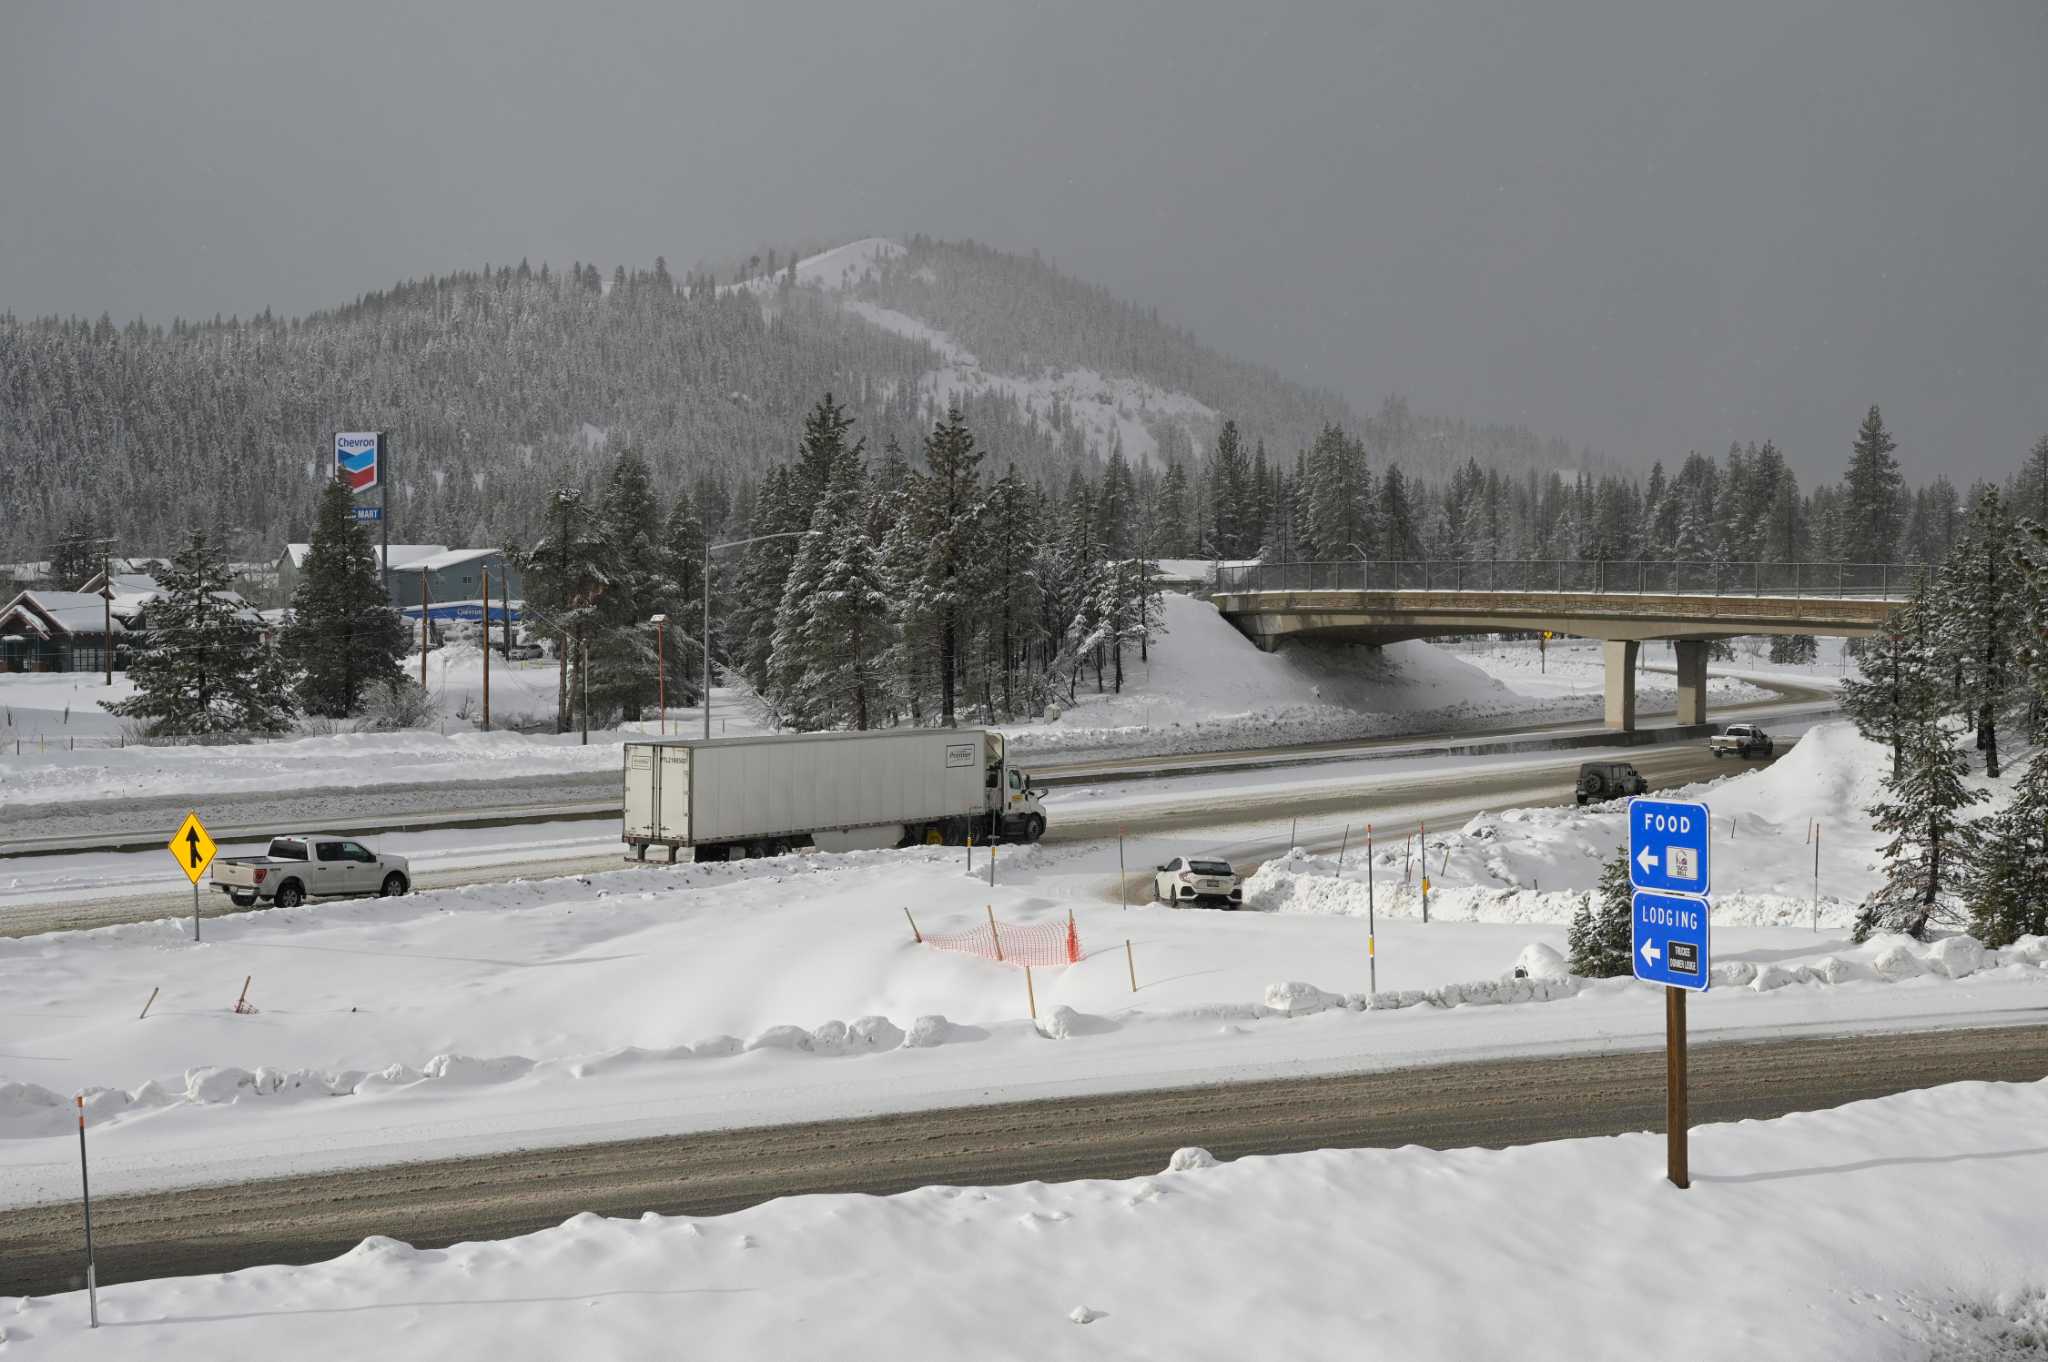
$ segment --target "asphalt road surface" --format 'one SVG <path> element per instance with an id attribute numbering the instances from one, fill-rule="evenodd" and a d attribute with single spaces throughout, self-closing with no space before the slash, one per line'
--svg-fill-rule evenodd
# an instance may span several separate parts
<path id="1" fill-rule="evenodd" d="M 375 1233 L 427 1247 L 517 1235 L 559 1223 L 575 1213 L 717 1215 L 781 1196 L 820 1192 L 893 1193 L 931 1184 L 978 1185 L 1156 1174 L 1176 1148 L 1195 1143 L 1223 1157 L 1360 1146 L 1492 1147 L 1663 1128 L 1664 1055 L 1656 1050 L 1535 1058 L 989 1106 L 531 1151 L 96 1200 L 94 1214 L 100 1284 L 329 1259 Z M 1699 1045 L 1691 1053 L 1691 1104 L 1696 1124 L 1769 1117 L 1958 1080 L 2036 1081 L 2048 1074 L 2048 1024 L 2031 1026 Z M 82 1285 L 82 1231 L 77 1204 L 11 1209 L 0 1215 L 0 1295 L 52 1293 Z M 1710 1196 L 1714 1168 L 1694 1160 L 1695 1195 Z"/>
<path id="2" fill-rule="evenodd" d="M 1311 850 L 1337 851 L 1339 820 L 1372 821 L 1382 841 L 1412 833 L 1420 820 L 1451 828 L 1483 811 L 1571 803 L 1581 752 L 1568 750 L 1542 762 L 1489 773 L 1455 766 L 1390 782 L 1366 772 L 1355 789 L 1294 789 L 1280 782 L 1241 790 L 1198 789 L 1142 811 L 1097 812 L 1079 800 L 1055 806 L 1047 843 L 1075 843 L 1116 836 L 1119 829 L 1143 835 L 1204 828 L 1200 850 L 1226 856 L 1248 873 L 1262 860 L 1285 853 L 1292 835 L 1284 825 L 1292 820 L 1323 825 L 1299 839 Z M 0 936 L 20 936 L 190 915 L 191 892 L 180 889 L 117 897 L 20 903 L 0 911 Z M 559 856 L 419 873 L 415 887 L 429 889 L 504 882 L 523 877 L 583 874 L 629 867 L 622 849 L 607 848 L 582 859 Z M 1713 758 L 1703 743 L 1639 748 L 1625 755 L 1656 789 L 1735 773 L 1763 762 Z M 211 918 L 241 911 L 202 880 L 200 898 L 202 916 Z M 1126 893 L 1149 898 L 1149 876 L 1133 872 Z M 1104 889 L 1106 898 L 1117 899 L 1113 877 Z M 1780 739 L 1779 756 L 1794 744 Z"/>

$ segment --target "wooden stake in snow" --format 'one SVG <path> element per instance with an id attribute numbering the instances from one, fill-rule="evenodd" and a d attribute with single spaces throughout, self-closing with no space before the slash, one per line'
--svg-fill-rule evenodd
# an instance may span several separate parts
<path id="1" fill-rule="evenodd" d="M 997 962 L 1002 962 L 1004 958 L 1000 942 L 999 930 L 996 921 L 993 916 L 992 904 L 987 906 L 987 913 Z"/>
<path id="2" fill-rule="evenodd" d="M 1031 1019 L 1036 1021 L 1035 992 L 1032 981 L 1031 966 L 1025 965 L 1025 970 L 1027 985 L 1027 997 Z"/>
<path id="3" fill-rule="evenodd" d="M 247 994 L 250 986 L 250 982 L 253 976 L 245 976 L 245 980 L 241 995 L 232 1010 L 237 1014 L 246 1014 L 255 1011 L 247 1002 Z"/>
<path id="4" fill-rule="evenodd" d="M 1340 852 L 1337 864 L 1338 872 L 1342 871 L 1345 854 L 1348 849 L 1348 822 L 1344 825 L 1342 837 L 1340 841 Z"/>
<path id="5" fill-rule="evenodd" d="M 907 919 L 912 928 L 914 938 L 917 943 L 922 944 L 922 937 L 920 932 L 909 909 L 905 905 L 904 910 Z"/>
<path id="6" fill-rule="evenodd" d="M 1138 987 L 1135 978 L 1134 958 L 1131 940 L 1126 939 L 1127 965 L 1129 972 L 1131 991 L 1135 993 Z"/>
<path id="7" fill-rule="evenodd" d="M 1124 848 L 1125 830 L 1120 827 L 1118 837 L 1118 849 L 1120 905 L 1123 909 L 1128 909 L 1128 890 Z"/>
<path id="8" fill-rule="evenodd" d="M 152 992 L 141 1013 L 137 1020 L 146 1019 L 148 1013 L 160 991 L 160 986 L 158 987 L 153 987 Z"/>

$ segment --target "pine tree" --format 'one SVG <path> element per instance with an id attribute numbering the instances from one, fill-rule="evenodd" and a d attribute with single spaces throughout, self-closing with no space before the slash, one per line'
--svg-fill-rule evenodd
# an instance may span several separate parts
<path id="1" fill-rule="evenodd" d="M 279 653 L 297 673 L 294 689 L 299 705 L 306 714 L 338 718 L 357 714 L 373 688 L 400 677 L 400 661 L 410 646 L 409 630 L 384 589 L 378 559 L 365 528 L 351 517 L 352 497 L 343 483 L 330 481 L 321 493 L 309 549 L 279 643 Z"/>
<path id="2" fill-rule="evenodd" d="M 603 549 L 607 577 L 590 618 L 590 702 L 606 715 L 618 709 L 626 719 L 637 719 L 657 698 L 656 649 L 648 621 L 661 607 L 665 594 L 662 515 L 651 471 L 640 453 L 628 445 L 619 452 L 600 492 L 593 530 Z"/>
<path id="3" fill-rule="evenodd" d="M 1887 564 L 1897 561 L 1900 520 L 1901 472 L 1893 454 L 1898 445 L 1886 430 L 1878 406 L 1872 405 L 1858 432 L 1843 488 L 1846 503 L 1840 528 L 1842 557 L 1845 562 L 1864 564 Z"/>
<path id="4" fill-rule="evenodd" d="M 1163 558 L 1185 558 L 1190 556 L 1187 536 L 1189 521 L 1188 484 L 1185 466 L 1177 462 L 1168 467 L 1160 483 L 1156 519 L 1158 530 L 1156 553 Z"/>
<path id="5" fill-rule="evenodd" d="M 861 731 L 875 725 L 885 707 L 885 660 L 892 642 L 889 622 L 892 600 L 867 531 L 865 471 L 858 446 L 843 451 L 814 513 L 810 536 L 801 541 L 785 587 L 770 670 L 786 720 L 801 730 L 848 726 Z"/>
<path id="6" fill-rule="evenodd" d="M 1859 658 L 1860 675 L 1845 679 L 1840 691 L 1843 710 L 1865 738 L 1888 746 L 1892 752 L 1892 775 L 1895 780 L 1903 776 L 1907 741 L 1912 728 L 1940 706 L 1932 650 L 1924 642 L 1930 632 L 1929 603 L 1923 590 L 1892 613 L 1884 633 L 1866 642 Z"/>
<path id="7" fill-rule="evenodd" d="M 1623 848 L 1604 864 L 1597 893 L 1598 904 L 1596 909 L 1593 895 L 1586 895 L 1577 909 L 1568 932 L 1568 955 L 1571 974 L 1588 979 L 1632 975 L 1633 906 L 1627 850 Z"/>
<path id="8" fill-rule="evenodd" d="M 2048 935 L 2048 754 L 2036 755 L 2020 779 L 2006 808 L 1978 823 L 1978 846 L 1964 887 L 1969 915 L 1969 933 L 1989 947 L 2002 947 L 2024 935 Z"/>
<path id="9" fill-rule="evenodd" d="M 610 580 L 609 556 L 580 488 L 562 486 L 549 494 L 545 536 L 519 556 L 528 619 L 555 637 L 558 673 L 557 732 L 566 732 L 573 728 L 580 681 L 585 679 L 583 655 L 601 599 Z"/>
<path id="10" fill-rule="evenodd" d="M 138 692 L 130 699 L 108 707 L 113 713 L 144 721 L 151 732 L 160 734 L 273 733 L 285 731 L 294 712 L 288 669 L 264 641 L 261 624 L 229 589 L 231 580 L 224 553 L 198 529 L 156 578 L 164 593 L 149 605 L 147 641 L 131 662 L 129 674 Z"/>
<path id="11" fill-rule="evenodd" d="M 2000 774 L 1997 734 L 1998 719 L 2015 701 L 2011 643 L 2019 622 L 2019 580 L 2011 565 L 2013 531 L 1995 486 L 1984 487 L 1969 515 L 1965 538 L 1941 569 L 1942 621 L 1938 636 L 1962 684 L 1962 707 L 1976 729 L 1976 747 L 1985 754 L 1986 774 L 1994 779 Z"/>
<path id="12" fill-rule="evenodd" d="M 929 555 L 919 594 L 937 622 L 941 699 L 940 724 L 956 727 L 957 691 L 969 604 L 963 588 L 980 541 L 982 500 L 978 469 L 982 456 L 957 404 L 925 440 L 927 473 L 922 485 L 925 496 L 918 510 Z"/>
<path id="13" fill-rule="evenodd" d="M 1209 536 L 1209 557 L 1221 559 L 1234 559 L 1244 556 L 1244 524 L 1246 509 L 1246 467 L 1238 429 L 1234 420 L 1226 420 L 1220 429 L 1209 468 L 1209 499 L 1212 517 Z"/>
<path id="14" fill-rule="evenodd" d="M 100 571 L 105 560 L 106 546 L 103 540 L 104 532 L 98 516 L 89 508 L 71 515 L 62 537 L 52 548 L 50 575 L 55 590 L 70 592 L 77 590 Z"/>
<path id="15" fill-rule="evenodd" d="M 1968 763 L 1932 705 L 1915 714 L 1906 730 L 1902 770 L 1885 782 L 1886 796 L 1869 810 L 1876 830 L 1893 834 L 1884 851 L 1886 881 L 1860 906 L 1854 936 L 1860 943 L 1876 931 L 1901 931 L 1921 939 L 1935 916 L 1952 916 L 1948 905 L 1965 874 L 1974 833 L 1959 812 L 1989 796 L 1963 783 Z"/>

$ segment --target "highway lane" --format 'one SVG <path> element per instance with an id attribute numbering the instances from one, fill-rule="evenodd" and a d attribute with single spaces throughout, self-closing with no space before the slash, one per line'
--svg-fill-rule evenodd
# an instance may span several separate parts
<path id="1" fill-rule="evenodd" d="M 1177 1147 L 1198 1143 L 1223 1158 L 1358 1146 L 1495 1147 L 1662 1128 L 1664 1055 L 1652 1049 L 1512 1059 L 986 1106 L 511 1153 L 94 1200 L 100 1289 L 143 1278 L 229 1271 L 265 1263 L 307 1263 L 338 1255 L 373 1233 L 428 1247 L 511 1236 L 549 1227 L 576 1213 L 716 1215 L 782 1196 L 823 1192 L 893 1193 L 931 1184 L 976 1185 L 1156 1174 Z M 1691 1053 L 1691 1109 L 1697 1124 L 1770 1117 L 1959 1080 L 2030 1082 L 2048 1076 L 2048 1023 L 2029 1026 L 1695 1044 Z M 81 1227 L 75 1203 L 13 1208 L 0 1218 L 0 1295 L 49 1293 L 81 1286 Z M 1715 1169 L 1694 1162 L 1694 1179 L 1709 1185 Z"/>
<path id="2" fill-rule="evenodd" d="M 1483 811 L 1571 803 L 1578 765 L 1588 751 L 1523 754 L 1497 762 L 1452 761 L 1438 768 L 1411 771 L 1362 760 L 1355 769 L 1319 768 L 1298 785 L 1271 772 L 1247 772 L 1242 783 L 1220 774 L 1143 781 L 1136 804 L 1112 797 L 1100 803 L 1068 789 L 1053 793 L 1046 843 L 1067 846 L 1116 836 L 1120 829 L 1138 835 L 1202 831 L 1203 848 L 1225 854 L 1248 869 L 1288 849 L 1289 835 L 1281 825 L 1295 819 L 1304 825 L 1300 843 L 1313 850 L 1337 850 L 1339 820 L 1373 821 L 1382 840 L 1406 835 L 1423 822 L 1450 828 Z M 121 869 L 122 878 L 161 870 L 166 887 L 134 892 L 38 892 L 33 875 L 57 864 L 50 858 L 33 858 L 19 867 L 16 886 L 0 879 L 0 937 L 190 915 L 191 893 L 152 850 L 133 854 L 142 870 Z M 437 867 L 430 856 L 416 862 L 416 885 L 420 890 L 488 884 L 547 875 L 585 874 L 628 867 L 613 824 L 566 821 L 520 829 L 513 848 L 480 864 L 477 856 L 451 851 Z M 1633 762 L 1655 789 L 1687 784 L 1762 764 L 1714 758 L 1701 743 L 1633 749 L 1613 754 Z M 201 916 L 213 917 L 241 911 L 202 883 Z M 1128 893 L 1148 893 L 1143 876 L 1133 875 Z M 391 848 L 418 857 L 409 840 Z M 1113 878 L 1105 885 L 1105 898 L 1117 898 Z M 1780 756 L 1794 744 L 1781 739 Z"/>
<path id="3" fill-rule="evenodd" d="M 0 852 L 9 858 L 94 851 L 151 851 L 195 808 L 220 843 L 264 838 L 282 827 L 314 828 L 357 837 L 400 831 L 485 827 L 548 821 L 616 818 L 620 809 L 619 773 L 606 771 L 497 781 L 452 781 L 325 789 L 156 795 L 72 802 L 7 804 Z M 1218 752 L 1134 756 L 1124 754 L 1055 760 L 1042 764 L 1019 758 L 1037 779 L 1065 785 L 1231 770 L 1249 770 L 1477 749 L 1601 742 L 1611 736 L 1597 722 L 1565 721 L 1552 723 L 1491 725 L 1445 732 L 1302 743 Z M 1716 714 L 1809 721 L 1837 708 L 1830 692 L 1773 678 L 1769 699 L 1716 707 Z M 1669 739 L 1669 726 L 1641 730 L 1643 740 Z"/>

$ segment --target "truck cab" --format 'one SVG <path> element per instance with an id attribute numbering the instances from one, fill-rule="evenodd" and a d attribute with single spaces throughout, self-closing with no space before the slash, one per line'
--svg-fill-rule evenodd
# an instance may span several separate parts
<path id="1" fill-rule="evenodd" d="M 1046 820 L 1041 791 L 1031 787 L 1028 773 L 1006 762 L 1003 738 L 999 733 L 985 733 L 987 758 L 986 781 L 986 809 L 992 832 L 1006 840 L 1036 842 L 1045 830 Z"/>

